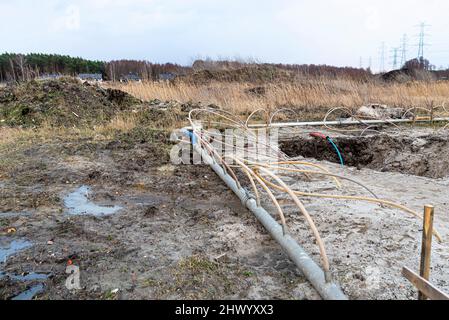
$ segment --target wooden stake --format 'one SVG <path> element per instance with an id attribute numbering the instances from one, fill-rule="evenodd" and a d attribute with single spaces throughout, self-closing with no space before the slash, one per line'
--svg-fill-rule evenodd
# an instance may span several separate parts
<path id="1" fill-rule="evenodd" d="M 431 119 L 431 123 L 433 126 L 434 112 L 434 103 L 432 100 L 431 105 L 431 115 L 430 113 Z"/>
<path id="2" fill-rule="evenodd" d="M 423 232 L 422 243 L 421 257 L 420 272 L 420 276 L 428 281 L 430 278 L 431 256 L 432 242 L 433 225 L 434 215 L 434 207 L 430 205 L 426 205 L 424 212 Z M 427 297 L 420 290 L 418 297 L 419 300 L 427 300 Z"/>
<path id="3" fill-rule="evenodd" d="M 449 295 L 442 291 L 426 280 L 422 278 L 407 267 L 403 267 L 402 273 L 404 277 L 410 281 L 420 291 L 424 293 L 426 297 L 430 298 L 432 300 L 449 300 Z"/>

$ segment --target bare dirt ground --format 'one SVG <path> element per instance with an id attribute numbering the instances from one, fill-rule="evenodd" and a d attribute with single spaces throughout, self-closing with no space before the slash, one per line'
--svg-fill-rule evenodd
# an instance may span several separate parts
<path id="1" fill-rule="evenodd" d="M 416 299 L 416 290 L 401 274 L 402 267 L 407 266 L 418 272 L 420 258 L 422 221 L 396 209 L 386 208 L 373 204 L 314 198 L 304 200 L 306 207 L 312 215 L 326 244 L 335 278 L 341 284 L 344 291 L 351 299 Z M 434 239 L 433 244 L 431 281 L 444 291 L 449 292 L 449 276 L 447 272 L 449 265 L 449 251 L 448 247 L 449 231 L 449 179 L 433 179 L 389 172 L 379 172 L 368 169 L 342 168 L 334 164 L 326 163 L 327 167 L 338 173 L 368 184 L 380 198 L 389 199 L 408 206 L 421 213 L 425 204 L 433 204 L 436 208 L 435 227 L 442 235 L 444 242 L 440 244 Z M 290 221 L 301 245 L 319 261 L 319 253 L 312 236 L 305 226 L 302 218 L 291 207 L 290 212 Z M 313 183 L 295 182 L 296 178 L 291 183 L 298 189 L 321 193 L 335 194 L 333 182 L 328 180 L 313 181 Z M 338 192 L 347 195 L 360 195 L 371 196 L 365 191 L 361 190 L 359 186 L 346 182 L 343 191 Z"/>
<path id="2" fill-rule="evenodd" d="M 431 281 L 444 291 L 449 292 L 449 245 L 449 171 L 447 154 L 449 141 L 449 135 L 445 132 L 427 128 L 410 128 L 404 127 L 392 135 L 372 135 L 365 137 L 355 137 L 319 129 L 316 130 L 331 136 L 339 144 L 348 165 L 343 168 L 337 164 L 339 160 L 335 152 L 326 142 L 309 136 L 313 130 L 286 130 L 281 134 L 285 140 L 281 145 L 285 151 L 291 155 L 302 155 L 313 157 L 309 159 L 327 167 L 333 172 L 356 180 L 365 184 L 381 198 L 393 201 L 407 206 L 418 212 L 423 212 L 424 205 L 429 204 L 436 206 L 435 227 L 444 239 L 443 243 L 433 242 Z M 418 272 L 421 246 L 422 221 L 398 210 L 367 203 L 314 198 L 304 200 L 326 242 L 336 277 L 349 297 L 355 299 L 416 299 L 416 290 L 401 275 L 402 266 L 407 266 Z M 314 193 L 342 194 L 347 195 L 370 196 L 370 194 L 351 182 L 345 182 L 343 191 L 336 192 L 332 181 L 328 179 L 316 180 L 309 183 L 297 181 L 297 177 L 285 176 L 296 189 Z M 317 251 L 309 237 L 304 237 L 306 231 L 303 225 L 299 228 L 300 220 L 292 213 L 293 221 L 298 224 L 298 232 L 300 243 L 318 258 Z M 333 161 L 316 161 L 314 157 Z"/>
<path id="3" fill-rule="evenodd" d="M 39 123 L 45 124 L 74 126 L 74 132 L 92 124 L 96 126 L 114 120 L 118 112 L 135 114 L 134 127 L 116 121 L 109 138 L 101 138 L 99 128 L 91 134 L 71 136 L 53 127 L 41 138 L 29 142 L 26 134 L 0 155 L 0 299 L 320 299 L 315 291 L 257 221 L 209 168 L 204 166 L 172 166 L 169 160 L 170 145 L 166 130 L 186 118 L 188 110 L 195 106 L 157 102 L 146 104 L 116 91 L 106 91 L 71 81 L 67 83 L 31 84 L 5 91 L 0 95 L 4 120 L 10 126 L 26 127 L 24 134 L 39 132 Z M 329 132 L 341 148 L 349 167 L 341 168 L 334 152 L 325 142 L 312 139 L 307 132 L 297 133 L 281 144 L 284 151 L 295 157 L 303 156 L 326 166 L 334 171 L 365 183 L 380 197 L 396 201 L 420 212 L 426 203 L 436 206 L 435 226 L 443 236 L 444 243 L 434 241 L 431 280 L 443 290 L 448 291 L 449 191 L 448 135 L 428 128 L 406 128 L 400 135 L 355 137 Z M 397 210 L 364 203 L 321 199 L 303 199 L 325 241 L 335 279 L 350 299 L 415 299 L 417 291 L 400 275 L 403 265 L 418 270 L 422 222 Z M 291 232 L 311 256 L 320 264 L 317 247 L 309 230 L 287 199 L 283 199 Z M 329 179 L 316 179 L 307 183 L 296 176 L 285 176 L 289 184 L 310 192 L 335 193 L 335 187 Z M 69 291 L 66 286 L 66 267 L 71 263 L 80 268 L 81 289 Z M 341 193 L 349 195 L 368 195 L 358 186 L 346 181 Z M 263 205 L 272 212 L 270 203 L 265 199 Z M 10 128 L 0 128 L 2 134 Z M 68 119 L 60 118 L 61 111 Z M 62 100 L 64 109 L 58 109 Z"/>
<path id="4" fill-rule="evenodd" d="M 16 170 L 1 178 L 0 218 L 2 234 L 0 243 L 3 252 L 15 241 L 29 241 L 28 246 L 7 257 L 6 262 L 0 264 L 3 274 L 0 278 L 0 298 L 10 299 L 30 289 L 39 289 L 35 299 L 182 299 L 187 298 L 206 299 L 243 298 L 314 299 L 318 298 L 288 259 L 234 196 L 207 167 L 185 166 L 174 167 L 169 164 L 167 151 L 150 144 L 139 144 L 133 147 L 119 142 L 104 144 L 87 141 L 36 145 L 24 151 L 27 156 Z M 92 187 L 87 198 L 97 205 L 123 207 L 117 213 L 105 216 L 73 215 L 66 205 L 67 196 L 78 190 L 82 186 Z M 67 265 L 69 260 L 80 267 L 82 289 L 70 292 L 65 286 Z M 48 279 L 35 279 L 34 274 L 49 275 Z M 14 227 L 18 232 L 8 234 L 6 230 Z M 16 277 L 29 275 L 30 280 Z"/>
<path id="5" fill-rule="evenodd" d="M 103 143 L 81 141 L 56 145 L 51 143 L 34 146 L 24 152 L 29 156 L 18 169 L 1 179 L 1 230 L 14 228 L 18 231 L 10 235 L 3 231 L 0 244 L 4 250 L 12 241 L 29 241 L 29 246 L 8 257 L 1 266 L 3 274 L 0 280 L 0 296 L 4 299 L 13 298 L 29 289 L 40 288 L 35 299 L 206 299 L 238 298 L 319 299 L 317 294 L 264 230 L 207 166 L 171 166 L 165 149 L 142 143 L 133 147 L 119 142 Z M 335 279 L 341 284 L 346 294 L 353 299 L 414 299 L 417 291 L 399 274 L 405 265 L 418 271 L 421 222 L 405 213 L 371 204 L 334 200 L 304 199 L 306 206 L 313 216 L 327 246 Z M 445 240 L 449 242 L 449 180 L 428 178 L 405 174 L 353 168 L 341 168 L 333 163 L 323 162 L 328 168 L 366 183 L 380 196 L 405 204 L 419 211 L 424 204 L 431 203 L 437 207 L 435 224 Z M 73 209 L 67 208 L 67 197 L 82 186 L 89 186 L 88 200 L 103 207 L 120 206 L 122 210 L 106 216 L 70 215 Z M 447 242 L 440 244 L 434 241 L 432 281 L 444 290 L 449 291 L 448 262 L 449 254 Z M 288 222 L 299 243 L 319 262 L 318 251 L 304 222 L 290 206 Z M 81 269 L 81 290 L 70 292 L 65 286 L 67 264 L 70 260 Z M 313 192 L 330 192 L 334 187 L 327 178 L 309 183 L 297 181 L 297 187 Z M 343 193 L 351 195 L 364 193 L 359 187 L 347 181 Z M 48 279 L 36 276 L 48 274 Z M 297 178 L 291 176 L 293 186 Z"/>

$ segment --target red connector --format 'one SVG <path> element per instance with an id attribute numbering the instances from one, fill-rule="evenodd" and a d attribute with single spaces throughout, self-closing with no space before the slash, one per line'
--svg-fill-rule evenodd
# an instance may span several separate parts
<path id="1" fill-rule="evenodd" d="M 310 136 L 313 137 L 317 138 L 321 138 L 325 140 L 327 139 L 327 136 L 323 134 L 318 132 L 313 132 L 315 133 L 310 133 Z"/>

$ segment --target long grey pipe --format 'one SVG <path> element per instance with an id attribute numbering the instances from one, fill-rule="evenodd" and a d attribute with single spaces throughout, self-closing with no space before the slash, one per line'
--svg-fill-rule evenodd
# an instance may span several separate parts
<path id="1" fill-rule="evenodd" d="M 310 126 L 338 125 L 357 125 L 362 123 L 359 121 L 351 121 L 343 120 L 341 121 L 331 121 L 323 122 L 325 121 L 313 122 L 303 122 L 281 123 L 273 123 L 268 127 L 275 128 L 293 127 Z M 379 124 L 400 123 L 413 123 L 430 122 L 430 120 L 423 120 L 401 119 L 392 119 L 387 121 L 383 120 L 363 120 L 363 124 Z M 268 126 L 265 124 L 253 124 L 247 126 L 250 128 L 265 128 Z M 444 122 L 449 121 L 449 118 L 436 118 L 431 121 L 438 122 Z"/>
<path id="2" fill-rule="evenodd" d="M 272 236 L 281 246 L 295 264 L 318 292 L 323 299 L 328 300 L 347 300 L 347 298 L 338 285 L 334 283 L 327 283 L 325 279 L 325 273 L 307 254 L 303 248 L 288 234 L 284 235 L 283 229 L 263 207 L 258 207 L 256 201 L 248 196 L 248 192 L 244 189 L 239 187 L 232 177 L 226 173 L 222 167 L 214 161 L 212 157 L 197 143 L 194 147 L 195 151 L 201 154 L 202 158 L 240 199 L 245 206 L 249 209 L 269 232 Z"/>

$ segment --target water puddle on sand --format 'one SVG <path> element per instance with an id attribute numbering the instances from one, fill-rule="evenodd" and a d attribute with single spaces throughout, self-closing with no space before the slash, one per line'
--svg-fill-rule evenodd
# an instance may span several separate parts
<path id="1" fill-rule="evenodd" d="M 119 206 L 99 206 L 88 200 L 90 188 L 86 186 L 82 186 L 74 192 L 66 196 L 64 200 L 65 207 L 69 210 L 68 213 L 72 215 L 85 215 L 102 216 L 114 214 L 123 208 Z"/>
<path id="2" fill-rule="evenodd" d="M 47 280 L 50 276 L 47 274 L 33 273 L 35 272 L 24 275 L 17 275 L 7 274 L 3 272 L 0 272 L 0 279 L 6 278 L 6 277 L 14 281 L 23 281 L 21 282 L 30 281 L 38 281 Z"/>
<path id="3" fill-rule="evenodd" d="M 31 300 L 38 294 L 43 292 L 44 290 L 44 285 L 42 284 L 38 284 L 34 286 L 33 286 L 29 289 L 25 291 L 10 300 Z"/>
<path id="4" fill-rule="evenodd" d="M 7 218 L 12 218 L 27 217 L 31 216 L 31 213 L 25 212 L 21 213 L 17 212 L 0 212 L 0 218 L 9 219 Z"/>
<path id="5" fill-rule="evenodd" d="M 32 247 L 32 243 L 26 240 L 21 239 L 17 240 L 13 240 L 6 238 L 0 238 L 0 268 L 4 265 L 9 257 L 14 255 L 25 249 Z M 44 281 L 48 279 L 49 275 L 45 274 L 33 273 L 22 275 L 7 274 L 0 270 L 0 280 L 7 278 L 13 281 L 22 282 L 40 281 Z M 44 291 L 44 285 L 40 283 L 31 287 L 17 296 L 11 299 L 14 300 L 31 300 L 36 295 Z"/>
<path id="6" fill-rule="evenodd" d="M 6 274 L 0 271 L 0 280 L 7 278 L 13 281 L 20 282 L 43 282 L 47 280 L 51 275 L 45 274 L 35 273 L 31 273 L 24 275 L 20 275 Z M 44 283 L 38 283 L 33 285 L 26 290 L 11 299 L 12 300 L 31 300 L 38 294 L 44 292 L 45 288 Z"/>
<path id="7" fill-rule="evenodd" d="M 0 238 L 0 264 L 6 263 L 7 258 L 19 252 L 32 246 L 32 243 L 28 241 L 24 240 L 11 240 L 4 238 Z"/>

